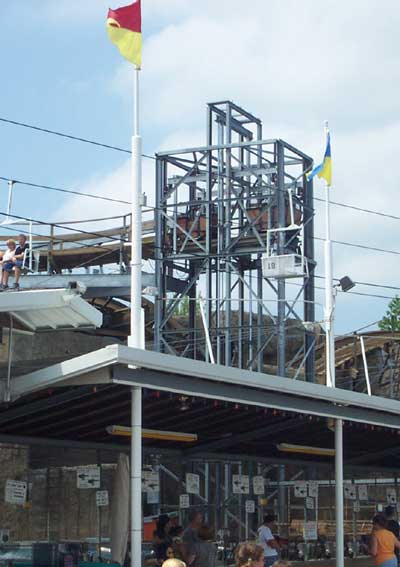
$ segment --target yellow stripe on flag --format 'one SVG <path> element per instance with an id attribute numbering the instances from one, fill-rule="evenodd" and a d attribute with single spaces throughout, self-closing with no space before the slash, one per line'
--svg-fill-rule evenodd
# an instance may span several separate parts
<path id="1" fill-rule="evenodd" d="M 126 58 L 129 61 L 133 63 L 139 68 L 141 67 L 142 34 L 124 28 L 118 27 L 107 22 L 107 29 L 110 40 L 117 46 L 122 56 Z"/>

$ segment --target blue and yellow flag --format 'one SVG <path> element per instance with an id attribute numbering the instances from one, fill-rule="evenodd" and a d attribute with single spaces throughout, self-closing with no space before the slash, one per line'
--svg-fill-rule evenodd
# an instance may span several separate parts
<path id="1" fill-rule="evenodd" d="M 332 170 L 331 157 L 330 134 L 328 130 L 327 135 L 327 139 L 326 148 L 324 156 L 323 162 L 314 168 L 310 173 L 306 174 L 307 179 L 310 180 L 316 175 L 320 178 L 322 178 L 326 180 L 328 186 L 332 186 Z"/>

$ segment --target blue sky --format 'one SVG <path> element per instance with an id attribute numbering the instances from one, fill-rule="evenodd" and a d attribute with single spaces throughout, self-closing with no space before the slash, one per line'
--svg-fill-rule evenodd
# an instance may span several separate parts
<path id="1" fill-rule="evenodd" d="M 398 63 L 399 3 L 393 0 L 382 2 L 371 0 L 327 0 L 321 3 L 314 0 L 253 0 L 245 5 L 240 0 L 143 0 L 144 58 L 142 77 L 142 120 L 145 152 L 204 143 L 205 103 L 220 98 L 230 98 L 263 119 L 265 137 L 281 137 L 319 159 L 323 151 L 321 128 L 325 118 L 330 120 L 335 185 L 334 200 L 390 213 L 398 202 L 398 183 L 391 166 L 398 160 L 400 132 L 400 71 Z M 129 148 L 132 116 L 131 70 L 108 40 L 105 28 L 108 0 L 13 0 L 2 13 L 0 116 Z M 129 196 L 129 173 L 127 155 L 49 136 L 0 123 L 0 176 L 125 198 Z M 13 211 L 20 215 L 55 221 L 102 216 L 125 210 L 88 199 L 64 197 L 58 193 L 16 187 Z M 333 239 L 397 250 L 399 222 L 335 207 L 333 211 Z M 398 286 L 400 273 L 398 256 L 336 245 L 334 274 L 338 276 L 348 273 L 356 280 Z M 378 319 L 386 307 L 387 300 L 339 296 L 337 331 L 349 331 Z M 152 162 L 144 163 L 145 192 L 153 195 Z M 0 211 L 5 211 L 7 186 L 0 181 Z M 392 296 L 390 291 L 359 287 L 359 291 Z M 322 236 L 323 225 L 319 212 L 316 221 L 316 235 Z M 322 274 L 321 246 L 316 244 Z"/>

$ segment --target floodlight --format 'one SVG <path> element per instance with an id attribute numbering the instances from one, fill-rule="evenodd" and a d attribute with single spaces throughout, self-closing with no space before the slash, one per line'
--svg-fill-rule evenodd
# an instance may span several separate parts
<path id="1" fill-rule="evenodd" d="M 350 277 L 346 276 L 344 276 L 339 280 L 339 284 L 343 292 L 346 292 L 355 287 L 355 283 L 352 281 Z"/>

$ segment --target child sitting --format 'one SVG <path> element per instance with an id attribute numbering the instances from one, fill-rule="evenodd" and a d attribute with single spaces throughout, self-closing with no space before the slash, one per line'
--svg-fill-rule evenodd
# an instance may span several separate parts
<path id="1" fill-rule="evenodd" d="M 1 279 L 0 292 L 8 288 L 8 282 L 10 274 L 15 265 L 14 260 L 15 253 L 16 249 L 16 242 L 10 238 L 6 243 L 8 249 L 3 253 L 1 261 L 2 272 Z"/>

